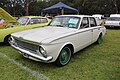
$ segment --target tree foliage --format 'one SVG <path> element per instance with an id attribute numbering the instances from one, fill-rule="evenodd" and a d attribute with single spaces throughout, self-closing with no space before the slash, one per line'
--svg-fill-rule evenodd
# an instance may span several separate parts
<path id="1" fill-rule="evenodd" d="M 40 15 L 42 9 L 43 9 L 57 3 L 61 1 L 62 2 L 68 5 L 77 9 L 78 9 L 80 14 L 97 14 L 95 13 L 102 14 L 107 14 L 116 13 L 120 13 L 120 9 L 119 4 L 120 6 L 120 1 L 118 0 L 0 0 L 0 7 L 1 7 L 8 11 L 10 14 L 15 15 L 21 15 L 19 16 L 28 15 Z"/>

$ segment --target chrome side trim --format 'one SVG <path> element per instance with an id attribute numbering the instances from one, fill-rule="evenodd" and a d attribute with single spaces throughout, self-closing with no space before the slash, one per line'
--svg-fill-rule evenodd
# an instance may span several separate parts
<path id="1" fill-rule="evenodd" d="M 36 58 L 36 61 L 48 62 L 52 60 L 54 58 L 52 56 L 48 56 L 45 58 L 46 57 L 42 57 L 33 53 L 31 53 L 31 52 L 20 48 L 16 46 L 11 43 L 11 46 L 22 53 L 23 53 L 23 55 L 24 57 L 35 60 Z M 26 55 L 27 56 L 25 56 L 25 55 Z M 31 57 L 32 57 L 33 58 L 31 58 Z"/>
<path id="2" fill-rule="evenodd" d="M 103 28 L 105 27 L 96 27 L 98 28 L 94 27 L 96 28 L 92 27 L 94 28 L 87 30 L 79 32 L 78 32 L 68 35 L 58 38 L 50 42 L 51 43 L 57 40 L 70 36 L 81 33 L 86 32 L 92 30 Z"/>

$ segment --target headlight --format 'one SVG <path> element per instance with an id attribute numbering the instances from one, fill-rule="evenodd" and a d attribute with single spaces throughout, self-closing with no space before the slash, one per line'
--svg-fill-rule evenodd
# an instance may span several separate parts
<path id="1" fill-rule="evenodd" d="M 40 46 L 39 49 L 40 53 L 45 57 L 47 57 L 47 56 L 46 52 L 44 48 Z"/>

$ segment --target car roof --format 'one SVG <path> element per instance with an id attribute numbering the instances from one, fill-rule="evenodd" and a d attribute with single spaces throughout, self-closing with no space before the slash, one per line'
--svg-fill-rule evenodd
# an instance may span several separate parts
<path id="1" fill-rule="evenodd" d="M 55 17 L 63 16 L 67 16 L 78 17 L 93 17 L 89 15 L 60 15 Z"/>
<path id="2" fill-rule="evenodd" d="M 19 24 L 19 22 L 14 18 L 6 11 L 0 7 L 0 18 L 2 18 L 7 24 L 14 23 Z"/>
<path id="3" fill-rule="evenodd" d="M 120 14 L 111 14 L 110 17 L 120 17 Z"/>
<path id="4" fill-rule="evenodd" d="M 21 17 L 33 18 L 44 18 L 46 17 L 38 16 L 23 16 Z"/>

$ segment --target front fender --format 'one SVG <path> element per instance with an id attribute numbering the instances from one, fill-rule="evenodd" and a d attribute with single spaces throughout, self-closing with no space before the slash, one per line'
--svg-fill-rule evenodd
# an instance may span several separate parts
<path id="1" fill-rule="evenodd" d="M 64 47 L 69 44 L 73 45 L 74 46 L 71 42 L 65 42 L 67 43 L 63 43 L 51 44 L 43 44 L 39 45 L 42 46 L 46 51 L 48 56 L 52 56 L 53 58 L 51 62 L 57 61 L 56 60 L 58 57 L 60 53 L 63 48 Z"/>
<path id="2" fill-rule="evenodd" d="M 21 27 L 17 26 L 19 27 L 12 27 L 5 29 L 1 29 L 0 32 L 0 42 L 4 42 L 4 39 L 6 36 L 16 32 L 24 30 L 24 26 L 19 26 Z"/>

